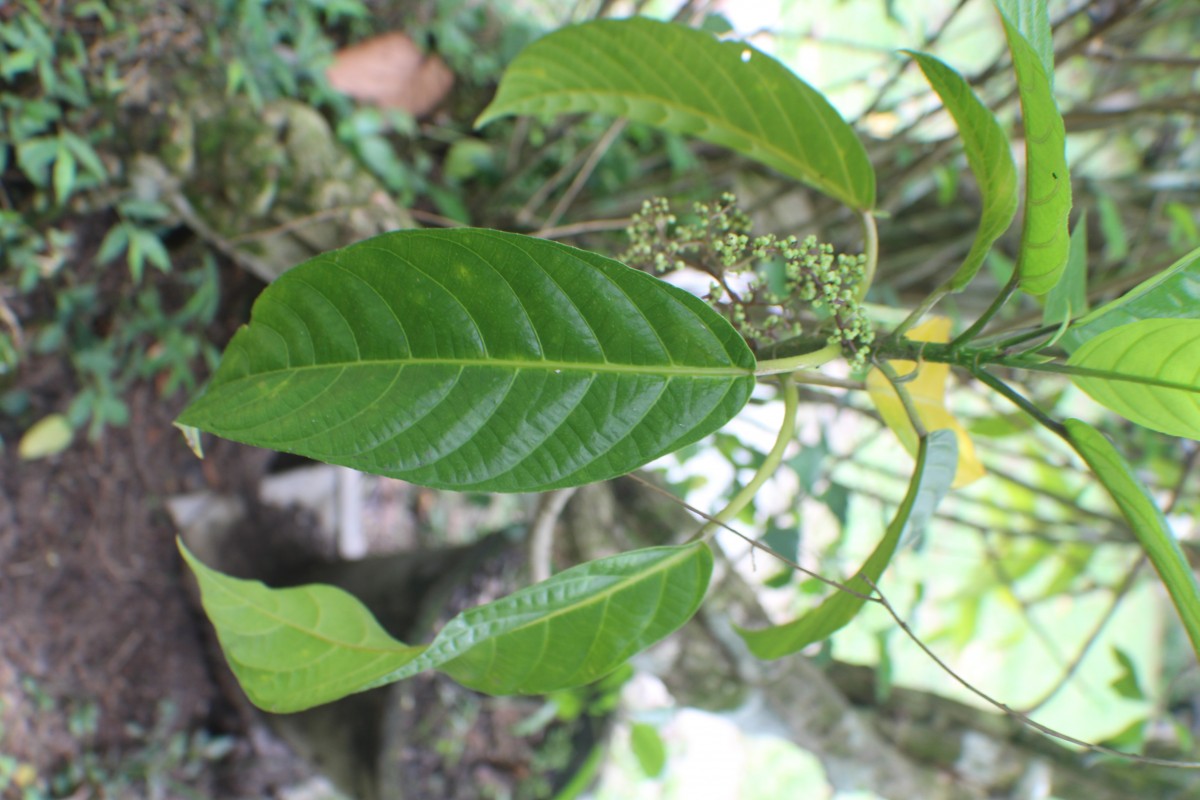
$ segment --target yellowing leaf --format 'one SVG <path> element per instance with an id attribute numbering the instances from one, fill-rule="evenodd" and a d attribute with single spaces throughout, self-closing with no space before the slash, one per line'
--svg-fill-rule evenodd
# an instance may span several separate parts
<path id="1" fill-rule="evenodd" d="M 23 435 L 18 446 L 19 457 L 24 460 L 34 460 L 59 454 L 70 446 L 74 435 L 72 427 L 66 417 L 61 414 L 50 414 L 37 422 Z"/>
<path id="2" fill-rule="evenodd" d="M 953 487 L 958 488 L 972 483 L 984 474 L 984 469 L 975 452 L 972 442 L 967 433 L 945 407 L 945 389 L 949 374 L 949 364 L 922 362 L 915 377 L 903 384 L 907 390 L 921 422 L 927 431 L 948 429 L 954 432 L 958 441 L 958 461 Z M 867 376 L 867 388 L 872 401 L 887 425 L 896 435 L 909 453 L 915 455 L 918 449 L 919 438 L 895 389 L 885 375 L 874 368 Z M 906 337 L 914 340 L 943 343 L 949 341 L 950 323 L 949 318 L 935 317 L 909 331 Z M 902 378 L 910 374 L 919 367 L 915 362 L 907 360 L 891 360 L 890 364 Z"/>

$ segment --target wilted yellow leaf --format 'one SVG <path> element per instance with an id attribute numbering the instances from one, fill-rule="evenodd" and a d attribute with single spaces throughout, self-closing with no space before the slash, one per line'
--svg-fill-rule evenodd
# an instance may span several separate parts
<path id="1" fill-rule="evenodd" d="M 957 437 L 959 458 L 953 487 L 957 488 L 967 485 L 982 477 L 984 470 L 967 433 L 945 407 L 945 391 L 949 373 L 949 364 L 929 362 L 916 363 L 908 360 L 890 360 L 890 364 L 902 378 L 917 370 L 915 377 L 904 383 L 920 420 L 927 431 L 951 429 Z M 867 376 L 867 388 L 872 401 L 887 425 L 897 436 L 907 451 L 915 456 L 918 446 L 918 436 L 895 389 L 885 375 L 874 368 Z M 950 321 L 943 317 L 935 317 L 909 331 L 906 337 L 914 340 L 944 343 L 949 341 Z"/>

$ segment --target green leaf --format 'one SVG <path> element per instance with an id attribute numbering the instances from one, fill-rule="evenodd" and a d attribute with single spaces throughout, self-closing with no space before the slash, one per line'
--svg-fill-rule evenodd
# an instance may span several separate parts
<path id="1" fill-rule="evenodd" d="M 1164 516 L 1143 484 L 1137 479 L 1128 465 L 1108 440 L 1096 429 L 1081 420 L 1068 419 L 1065 423 L 1070 443 L 1092 470 L 1113 499 L 1162 580 L 1179 614 L 1194 649 L 1200 655 L 1200 587 L 1186 557 L 1171 532 Z"/>
<path id="2" fill-rule="evenodd" d="M 235 334 L 206 392 L 183 411 L 178 421 L 224 437 L 439 488 L 480 491 L 522 492 L 589 483 L 620 475 L 715 431 L 742 408 L 754 385 L 754 355 L 728 322 L 695 296 L 610 259 L 548 241 L 485 229 L 392 232 L 313 259 L 282 275 L 256 300 L 250 324 Z"/>
<path id="3" fill-rule="evenodd" d="M 666 765 L 667 754 L 665 745 L 658 731 L 654 726 L 644 723 L 632 723 L 630 734 L 630 747 L 644 773 L 649 777 L 655 778 L 661 775 Z"/>
<path id="4" fill-rule="evenodd" d="M 629 657 L 677 629 L 692 616 L 704 596 L 712 570 L 712 553 L 704 543 L 638 550 L 577 566 L 538 584 L 454 617 L 428 646 L 410 646 L 389 636 L 359 601 L 337 587 L 317 585 L 272 590 L 261 583 L 229 577 L 206 567 L 180 543 L 180 550 L 199 582 L 204 609 L 215 628 L 228 662 L 252 703 L 268 711 L 288 714 L 436 668 L 473 689 L 495 694 L 544 693 L 586 684 L 611 672 Z"/>
<path id="5" fill-rule="evenodd" d="M 1119 298 L 1095 310 L 1079 321 L 1066 333 L 1061 341 L 1068 350 L 1074 350 L 1087 341 L 1110 329 L 1141 320 L 1155 318 L 1200 319 L 1200 247 L 1185 255 L 1164 271 L 1140 284 Z"/>
<path id="6" fill-rule="evenodd" d="M 604 676 L 633 655 L 679 628 L 693 616 L 707 589 L 713 565 L 712 551 L 702 541 L 688 545 L 642 549 L 582 564 L 490 604 L 463 613 L 444 628 L 420 660 L 432 666 L 445 659 L 442 671 L 467 687 L 491 694 L 539 694 L 585 684 Z"/>
<path id="7" fill-rule="evenodd" d="M 60 205 L 64 205 L 74 191 L 77 172 L 77 163 L 70 149 L 60 141 L 58 147 L 53 169 L 53 184 L 56 201 Z"/>
<path id="8" fill-rule="evenodd" d="M 1046 0 L 996 0 L 999 10 L 1021 33 L 1030 44 L 1046 74 L 1052 78 L 1054 71 L 1054 52 L 1052 30 Z"/>
<path id="9" fill-rule="evenodd" d="M 1146 319 L 1111 329 L 1088 341 L 1071 356 L 1067 364 L 1096 374 L 1072 375 L 1072 381 L 1099 403 L 1132 421 L 1145 427 L 1172 435 L 1200 439 L 1200 319 Z"/>
<path id="10" fill-rule="evenodd" d="M 874 207 L 876 178 L 864 148 L 850 127 L 824 97 L 776 60 L 742 42 L 722 42 L 706 32 L 643 18 L 594 21 L 557 30 L 524 49 L 506 70 L 495 98 L 477 121 L 477 127 L 507 115 L 594 112 L 616 115 L 725 146 L 818 189 L 861 211 Z"/>
<path id="11" fill-rule="evenodd" d="M 1043 311 L 1043 325 L 1060 325 L 1083 314 L 1087 308 L 1087 218 L 1086 211 L 1080 216 L 1075 228 L 1071 233 L 1068 258 L 1062 278 L 1047 294 Z"/>
<path id="12" fill-rule="evenodd" d="M 1050 77 L 1034 49 L 1008 17 L 1001 13 L 1016 72 L 1025 129 L 1026 167 L 1024 222 L 1017 267 L 1020 289 L 1035 295 L 1044 294 L 1056 284 L 1066 264 L 1069 245 L 1068 218 L 1071 207 L 1071 188 L 1065 153 L 1065 125 L 1054 101 Z"/>
<path id="13" fill-rule="evenodd" d="M 839 590 L 809 613 L 789 623 L 758 630 L 735 628 L 757 658 L 774 659 L 797 652 L 810 644 L 826 639 L 851 621 L 866 603 L 865 597 L 873 592 L 872 584 L 878 581 L 902 539 L 909 539 L 920 534 L 953 482 L 957 464 L 957 438 L 952 430 L 936 430 L 920 439 L 915 470 L 906 494 L 884 536 L 857 574 L 846 586 L 858 595 Z"/>
<path id="14" fill-rule="evenodd" d="M 1129 654 L 1120 648 L 1115 646 L 1111 650 L 1120 670 L 1120 675 L 1109 684 L 1119 696 L 1132 700 L 1144 700 L 1145 696 L 1138 679 L 1136 666 Z"/>
<path id="15" fill-rule="evenodd" d="M 962 264 L 948 282 L 950 291 L 959 291 L 969 283 L 978 271 L 992 245 L 1010 226 L 1018 205 L 1018 182 L 1016 168 L 1008 140 L 992 113 L 974 95 L 968 83 L 954 70 L 933 56 L 913 51 L 904 51 L 913 57 L 955 121 L 962 139 L 967 160 L 979 186 L 983 205 L 979 227 L 971 248 Z"/>

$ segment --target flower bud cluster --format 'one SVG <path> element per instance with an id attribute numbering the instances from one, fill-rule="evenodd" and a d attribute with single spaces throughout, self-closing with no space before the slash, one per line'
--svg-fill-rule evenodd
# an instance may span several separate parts
<path id="1" fill-rule="evenodd" d="M 660 274 L 686 268 L 698 269 L 714 278 L 707 300 L 720 312 L 756 347 L 803 334 L 806 324 L 825 333 L 829 342 L 839 344 L 855 369 L 867 360 L 875 336 L 858 300 L 858 288 L 864 276 L 866 256 L 835 253 L 833 247 L 810 236 L 800 241 L 796 236 L 752 235 L 751 222 L 728 192 L 715 203 L 694 203 L 692 214 L 682 219 L 674 213 L 665 198 L 647 199 L 627 230 L 632 243 L 621 257 L 625 263 Z"/>

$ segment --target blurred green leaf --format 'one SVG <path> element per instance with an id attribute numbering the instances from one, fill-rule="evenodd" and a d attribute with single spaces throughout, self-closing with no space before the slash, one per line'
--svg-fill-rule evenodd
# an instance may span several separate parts
<path id="1" fill-rule="evenodd" d="M 1200 587 L 1188 561 L 1167 524 L 1165 518 L 1148 491 L 1111 443 L 1096 429 L 1081 420 L 1068 419 L 1065 423 L 1070 443 L 1092 470 L 1116 504 L 1159 575 L 1178 612 L 1194 651 L 1200 656 Z"/>
<path id="2" fill-rule="evenodd" d="M 1145 700 L 1145 695 L 1141 688 L 1138 678 L 1136 666 L 1128 653 L 1115 645 L 1112 649 L 1113 655 L 1120 669 L 1120 673 L 1117 678 L 1112 681 L 1110 685 L 1118 695 L 1124 698 L 1134 700 Z"/>
<path id="3" fill-rule="evenodd" d="M 630 747 L 644 773 L 649 777 L 654 778 L 659 777 L 665 769 L 667 757 L 666 747 L 656 727 L 643 723 L 633 723 L 630 732 Z"/>

